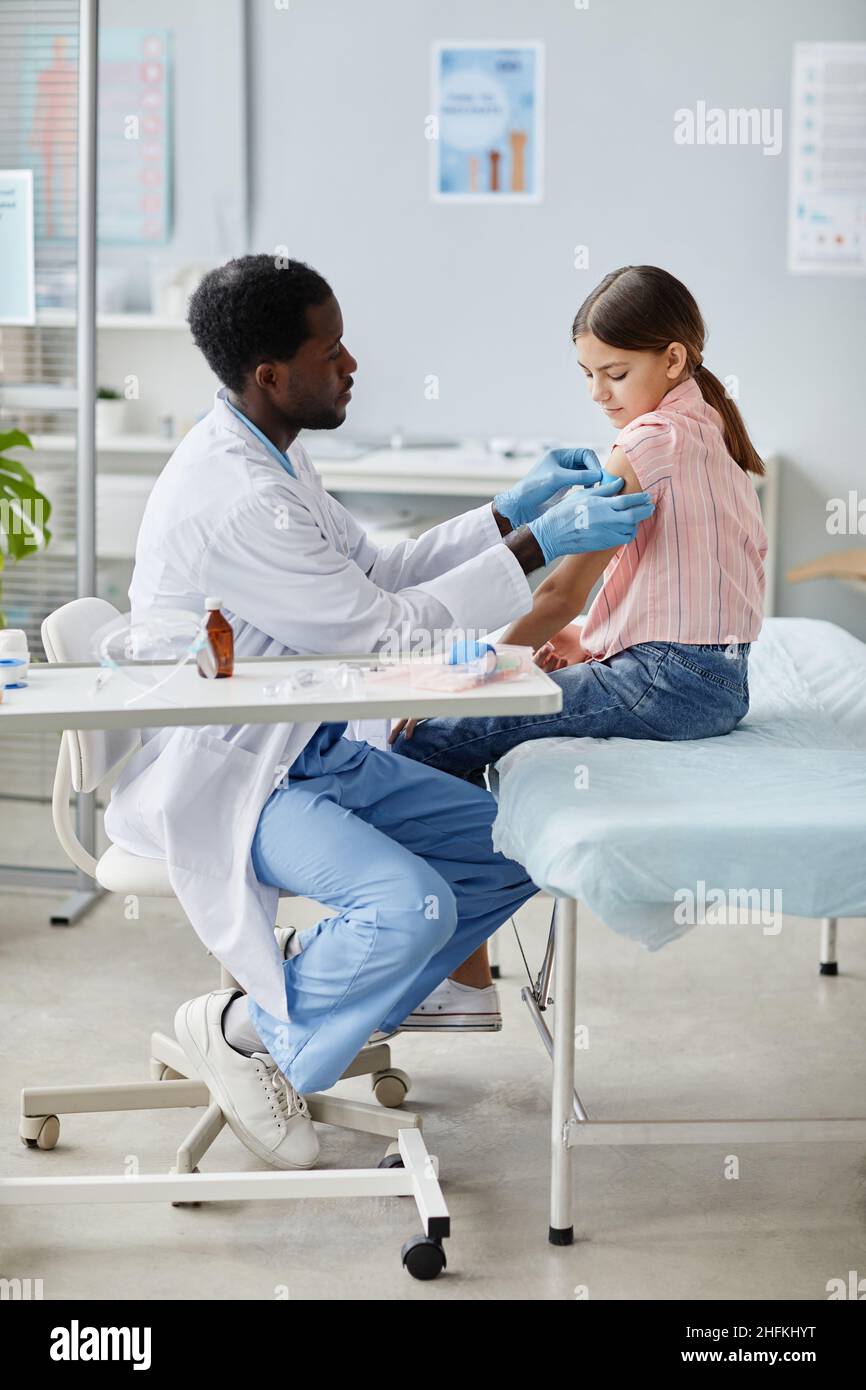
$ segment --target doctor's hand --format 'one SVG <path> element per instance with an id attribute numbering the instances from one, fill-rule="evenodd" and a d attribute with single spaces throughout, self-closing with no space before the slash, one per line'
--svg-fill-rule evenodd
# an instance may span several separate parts
<path id="1" fill-rule="evenodd" d="M 604 479 L 603 470 L 593 449 L 563 448 L 548 452 L 530 471 L 525 477 L 494 497 L 492 506 L 516 528 L 538 517 L 546 504 L 558 492 L 575 486 L 590 487 Z"/>
<path id="2" fill-rule="evenodd" d="M 617 477 L 594 490 L 577 495 L 569 495 L 531 523 L 529 527 L 543 553 L 545 564 L 563 555 L 585 553 L 620 547 L 633 541 L 638 524 L 652 515 L 654 506 L 648 494 L 643 491 L 615 497 L 624 485 L 624 479 Z"/>

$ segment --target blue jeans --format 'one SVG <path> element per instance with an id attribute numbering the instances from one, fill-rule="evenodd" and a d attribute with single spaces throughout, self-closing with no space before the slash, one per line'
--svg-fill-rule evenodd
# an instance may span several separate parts
<path id="1" fill-rule="evenodd" d="M 558 714 L 499 717 L 431 718 L 419 724 L 410 740 L 401 733 L 393 748 L 403 756 L 483 785 L 483 770 L 515 746 L 529 740 L 559 736 L 619 737 L 662 741 L 705 738 L 730 732 L 748 711 L 748 645 L 689 645 L 655 641 L 639 644 L 604 660 L 572 665 L 550 676 L 562 688 L 563 708 Z"/>

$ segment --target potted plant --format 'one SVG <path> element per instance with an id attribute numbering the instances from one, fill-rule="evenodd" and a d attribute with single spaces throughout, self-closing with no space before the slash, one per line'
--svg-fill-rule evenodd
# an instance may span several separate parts
<path id="1" fill-rule="evenodd" d="M 97 391 L 95 419 L 97 437 L 117 436 L 124 432 L 127 403 L 121 392 L 111 388 L 99 387 Z"/>
<path id="2" fill-rule="evenodd" d="M 3 569 L 7 556 L 16 562 L 49 543 L 52 536 L 46 525 L 51 511 L 49 500 L 37 489 L 32 475 L 23 463 L 7 455 L 6 450 L 18 447 L 33 448 L 31 441 L 20 429 L 0 433 L 0 573 Z M 0 629 L 6 626 L 5 614 L 0 610 Z M 2 582 L 0 582 L 0 598 L 2 598 Z"/>

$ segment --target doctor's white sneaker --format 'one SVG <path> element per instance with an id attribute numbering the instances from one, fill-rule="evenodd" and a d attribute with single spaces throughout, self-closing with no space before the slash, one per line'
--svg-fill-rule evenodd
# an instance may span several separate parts
<path id="1" fill-rule="evenodd" d="M 416 1008 L 400 1025 L 400 1031 L 501 1031 L 502 1019 L 499 995 L 496 986 L 474 987 L 446 978 Z"/>
<path id="2" fill-rule="evenodd" d="M 178 1009 L 175 1018 L 175 1035 L 199 1076 L 206 1084 L 233 1132 L 249 1150 L 274 1167 L 285 1169 L 311 1168 L 315 1163 L 319 1152 L 318 1138 L 305 1100 L 292 1086 L 267 1053 L 254 1053 L 249 1058 L 231 1047 L 223 1035 L 222 1018 L 226 1007 L 239 992 L 230 988 L 213 992 L 188 1001 Z"/>

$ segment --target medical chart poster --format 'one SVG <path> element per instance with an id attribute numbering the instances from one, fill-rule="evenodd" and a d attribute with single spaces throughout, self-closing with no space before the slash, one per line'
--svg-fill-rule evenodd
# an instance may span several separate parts
<path id="1" fill-rule="evenodd" d="M 30 169 L 0 170 L 0 324 L 24 325 L 35 324 L 33 186 L 33 175 Z"/>
<path id="2" fill-rule="evenodd" d="M 171 32 L 160 28 L 106 27 L 100 31 L 99 171 L 100 189 L 98 232 L 100 241 L 118 244 L 167 244 L 172 230 L 172 165 L 173 143 Z"/>
<path id="3" fill-rule="evenodd" d="M 433 114 L 436 122 L 431 134 L 432 199 L 439 201 L 506 203 L 532 203 L 542 200 L 544 49 L 542 42 L 440 42 L 433 44 Z"/>
<path id="4" fill-rule="evenodd" d="M 789 123 L 790 143 L 789 270 L 796 273 L 866 274 L 866 42 L 819 42 L 795 44 L 793 72 L 792 118 Z"/>

